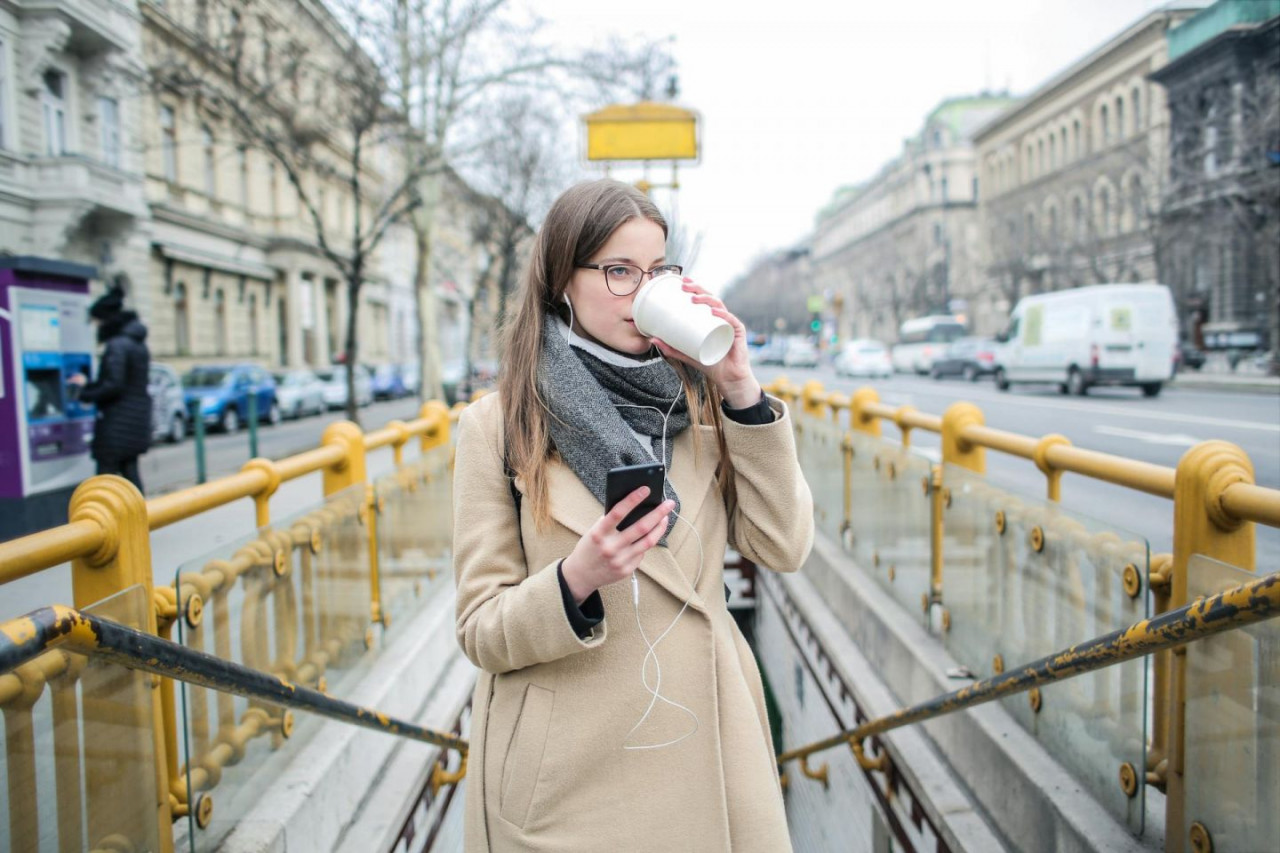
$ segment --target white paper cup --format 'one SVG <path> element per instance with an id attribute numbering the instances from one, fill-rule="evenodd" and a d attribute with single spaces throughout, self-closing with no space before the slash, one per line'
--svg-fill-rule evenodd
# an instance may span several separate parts
<path id="1" fill-rule="evenodd" d="M 694 294 L 683 291 L 683 276 L 669 273 L 652 278 L 637 293 L 632 306 L 632 318 L 638 331 L 647 337 L 656 337 L 705 366 L 714 365 L 724 358 L 732 347 L 734 336 L 733 327 L 726 321 L 714 315 L 709 306 L 692 302 Z"/>

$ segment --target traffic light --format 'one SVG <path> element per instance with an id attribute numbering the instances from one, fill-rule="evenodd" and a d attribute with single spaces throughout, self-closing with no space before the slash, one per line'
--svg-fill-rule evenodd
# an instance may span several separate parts
<path id="1" fill-rule="evenodd" d="M 814 333 L 820 333 L 822 326 L 822 321 L 820 316 L 814 315 L 809 326 Z"/>

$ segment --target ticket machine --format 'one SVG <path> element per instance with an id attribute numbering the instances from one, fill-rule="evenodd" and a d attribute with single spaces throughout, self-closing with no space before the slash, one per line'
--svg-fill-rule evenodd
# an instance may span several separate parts
<path id="1" fill-rule="evenodd" d="M 93 375 L 94 332 L 88 320 L 89 282 L 97 273 L 92 267 L 47 259 L 23 256 L 0 258 L 0 541 L 66 522 L 69 497 L 77 485 L 96 471 L 89 452 L 94 428 L 94 409 L 78 401 L 78 388 L 66 382 L 73 374 Z"/>

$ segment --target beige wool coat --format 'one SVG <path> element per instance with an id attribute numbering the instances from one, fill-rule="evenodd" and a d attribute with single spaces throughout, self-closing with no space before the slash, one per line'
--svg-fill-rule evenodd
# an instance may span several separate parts
<path id="1" fill-rule="evenodd" d="M 687 429 L 675 439 L 669 478 L 681 500 L 681 515 L 697 528 L 705 558 L 697 589 L 691 590 L 701 553 L 689 526 L 678 521 L 668 535 L 669 547 L 652 548 L 640 564 L 638 618 L 629 579 L 601 589 L 605 617 L 587 639 L 579 639 L 566 618 L 556 568 L 603 513 L 603 507 L 566 465 L 554 460 L 548 468 L 551 526 L 536 530 L 530 500 L 521 501 L 520 534 L 515 525 L 516 507 L 504 472 L 502 411 L 496 394 L 469 406 L 460 417 L 455 470 L 455 559 L 458 642 L 480 672 L 474 696 L 465 807 L 466 851 L 722 851 L 775 853 L 791 849 L 759 671 L 754 656 L 725 605 L 723 559 L 726 543 L 769 570 L 795 572 L 807 557 L 813 541 L 812 497 L 798 465 L 790 417 L 784 403 L 770 397 L 776 420 L 752 427 L 724 420 L 725 441 L 736 468 L 736 506 L 726 507 L 713 477 L 719 454 L 712 426 Z M 695 727 L 689 715 L 660 700 L 643 726 L 629 735 L 652 698 L 640 681 L 646 650 L 636 618 L 652 643 L 671 624 L 687 598 L 689 606 L 657 648 L 663 696 L 697 714 L 697 732 L 672 747 L 624 750 L 671 741 Z"/>

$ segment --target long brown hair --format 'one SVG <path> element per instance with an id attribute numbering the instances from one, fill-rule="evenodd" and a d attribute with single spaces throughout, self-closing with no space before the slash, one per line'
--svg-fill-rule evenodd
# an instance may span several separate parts
<path id="1" fill-rule="evenodd" d="M 588 261 L 623 223 L 642 217 L 660 226 L 665 237 L 668 232 L 667 222 L 652 201 L 637 189 L 619 181 L 604 179 L 577 184 L 563 193 L 552 206 L 535 239 L 521 285 L 523 293 L 513 317 L 504 326 L 502 335 L 504 360 L 498 385 L 503 408 L 507 463 L 510 471 L 524 479 L 524 494 L 531 503 L 536 524 L 540 529 L 549 519 L 546 467 L 554 452 L 548 425 L 550 414 L 538 388 L 538 366 L 542 348 L 545 315 L 562 311 L 562 298 L 577 266 Z M 716 475 L 723 497 L 732 498 L 732 468 L 723 434 L 719 392 L 694 369 L 671 360 L 683 383 L 693 426 L 713 424 L 721 455 Z"/>

